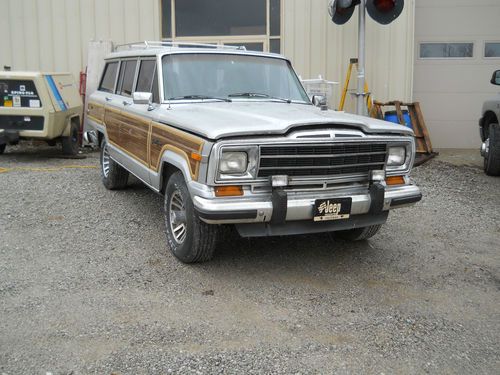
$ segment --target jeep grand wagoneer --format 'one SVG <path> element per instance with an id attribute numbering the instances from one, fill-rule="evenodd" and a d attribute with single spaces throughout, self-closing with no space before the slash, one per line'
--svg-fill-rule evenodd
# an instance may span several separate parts
<path id="1" fill-rule="evenodd" d="M 183 262 L 206 261 L 212 257 L 222 225 L 234 225 L 242 237 L 269 236 L 336 231 L 343 239 L 362 240 L 373 236 L 387 219 L 389 210 L 413 204 L 421 199 L 420 189 L 409 178 L 415 155 L 413 133 L 409 128 L 373 119 L 329 110 L 313 105 L 288 60 L 280 55 L 247 51 L 242 48 L 168 43 L 146 43 L 127 47 L 108 56 L 98 90 L 89 98 L 87 122 L 98 134 L 101 144 L 102 180 L 107 189 L 119 189 L 126 186 L 130 172 L 152 189 L 164 195 L 166 235 L 170 251 Z"/>

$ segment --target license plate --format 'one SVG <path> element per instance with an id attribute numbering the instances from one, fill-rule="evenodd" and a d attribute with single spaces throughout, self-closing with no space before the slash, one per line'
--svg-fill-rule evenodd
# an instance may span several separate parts
<path id="1" fill-rule="evenodd" d="M 350 216 L 352 202 L 352 198 L 338 198 L 336 199 L 319 199 L 315 201 L 314 214 L 314 221 L 322 221 L 337 220 L 348 219 Z"/>

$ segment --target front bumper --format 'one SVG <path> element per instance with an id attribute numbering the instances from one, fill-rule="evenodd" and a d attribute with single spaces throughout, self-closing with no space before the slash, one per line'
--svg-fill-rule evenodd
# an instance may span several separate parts
<path id="1" fill-rule="evenodd" d="M 414 204 L 422 199 L 422 195 L 419 188 L 413 184 L 392 187 L 385 187 L 380 194 L 374 195 L 367 187 L 349 188 L 308 192 L 287 192 L 286 202 L 278 202 L 270 195 L 246 197 L 222 198 L 209 199 L 194 195 L 193 202 L 201 220 L 209 224 L 266 223 L 273 221 L 277 216 L 281 216 L 281 223 L 295 221 L 312 221 L 315 199 L 352 198 L 351 218 L 357 215 L 376 215 L 388 210 Z M 286 208 L 276 206 L 286 204 Z M 282 214 L 276 215 L 278 210 Z"/>

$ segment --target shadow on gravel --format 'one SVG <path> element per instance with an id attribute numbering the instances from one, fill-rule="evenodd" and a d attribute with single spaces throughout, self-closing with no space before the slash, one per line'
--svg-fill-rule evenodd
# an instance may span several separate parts
<path id="1" fill-rule="evenodd" d="M 39 146 L 31 146 L 24 145 L 20 146 L 8 146 L 5 152 L 1 157 L 11 162 L 26 163 L 38 163 L 58 159 L 85 159 L 87 155 L 95 151 L 88 148 L 81 149 L 79 154 L 74 156 L 64 155 L 62 152 L 60 145 L 52 146 L 43 145 Z"/>
<path id="2" fill-rule="evenodd" d="M 308 264 L 315 269 L 321 268 L 330 269 L 340 266 L 347 269 L 354 265 L 355 272 L 360 272 L 355 265 L 357 263 L 366 262 L 370 263 L 370 259 L 376 258 L 379 251 L 369 241 L 351 242 L 336 238 L 334 233 L 328 233 L 274 237 L 250 238 L 241 238 L 233 227 L 228 226 L 223 229 L 213 259 L 207 263 L 188 265 L 198 269 L 213 272 L 217 269 L 225 270 L 243 268 L 256 273 L 283 268 L 294 269 L 307 268 Z M 140 216 L 146 217 L 152 221 L 143 225 L 156 226 L 162 237 L 164 233 L 163 218 L 163 198 L 146 187 L 139 181 L 132 177 L 127 188 L 123 193 L 130 193 L 129 202 L 131 210 L 140 212 Z M 166 262 L 179 262 L 170 254 L 165 240 L 165 251 L 162 255 Z M 145 205 L 139 197 L 145 198 L 149 203 Z M 152 211 L 153 206 L 158 208 Z"/>

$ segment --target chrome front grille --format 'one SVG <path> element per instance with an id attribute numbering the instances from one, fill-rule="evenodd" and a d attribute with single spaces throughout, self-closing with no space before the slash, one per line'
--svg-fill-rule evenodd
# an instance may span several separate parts
<path id="1" fill-rule="evenodd" d="M 291 177 L 331 177 L 349 175 L 360 175 L 368 177 L 369 171 L 384 169 L 387 155 L 387 143 L 367 143 L 358 143 L 320 144 L 268 145 L 260 146 L 260 159 L 258 177 L 262 178 L 277 175 L 287 175 Z"/>

